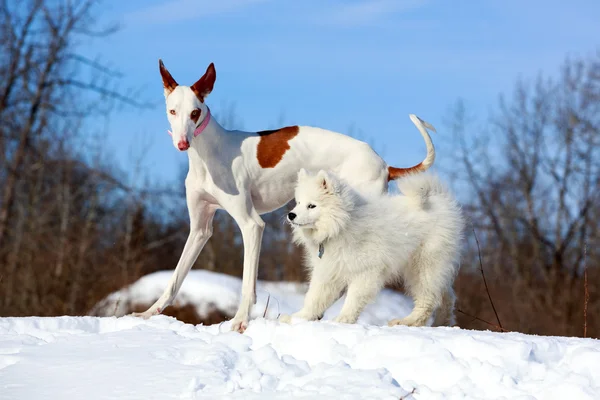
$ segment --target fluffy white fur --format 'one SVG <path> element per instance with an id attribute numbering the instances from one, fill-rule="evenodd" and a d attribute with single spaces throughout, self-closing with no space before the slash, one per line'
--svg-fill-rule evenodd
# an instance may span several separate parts
<path id="1" fill-rule="evenodd" d="M 340 314 L 335 318 L 336 322 L 355 323 L 365 306 L 373 300 L 386 283 L 403 281 L 408 294 L 413 297 L 415 306 L 411 314 L 404 318 L 390 321 L 389 325 L 423 326 L 434 313 L 433 325 L 453 325 L 455 296 L 452 286 L 459 266 L 460 247 L 464 223 L 459 205 L 437 177 L 427 174 L 417 174 L 401 179 L 398 183 L 402 195 L 380 195 L 366 199 L 355 194 L 351 187 L 329 172 L 321 171 L 315 176 L 301 170 L 298 175 L 298 182 L 295 193 L 296 206 L 288 215 L 288 220 L 293 227 L 294 241 L 304 246 L 306 263 L 311 277 L 303 308 L 291 316 L 284 315 L 280 319 L 287 323 L 294 317 L 310 320 L 320 319 L 328 308 L 346 291 L 347 296 Z"/>

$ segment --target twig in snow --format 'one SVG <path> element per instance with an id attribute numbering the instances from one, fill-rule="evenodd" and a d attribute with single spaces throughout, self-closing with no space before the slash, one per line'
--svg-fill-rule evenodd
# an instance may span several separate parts
<path id="1" fill-rule="evenodd" d="M 408 396 L 412 396 L 416 392 L 416 388 L 413 388 L 411 392 L 399 398 L 399 400 L 404 400 L 408 398 Z"/>
<path id="2" fill-rule="evenodd" d="M 263 318 L 265 318 L 267 313 L 268 308 L 270 299 L 270 295 L 269 293 L 268 297 L 264 311 L 263 316 Z"/>
<path id="3" fill-rule="evenodd" d="M 474 227 L 472 227 L 473 232 L 476 242 L 478 250 L 478 255 L 480 267 L 480 272 L 481 272 L 485 287 L 486 291 L 497 321 L 499 328 L 503 331 L 505 331 L 500 321 L 499 317 L 492 299 L 490 294 L 486 279 L 484 273 L 481 255 L 481 253 L 479 241 L 476 233 Z"/>
<path id="4" fill-rule="evenodd" d="M 489 322 L 480 318 L 476 316 L 474 316 L 465 312 L 460 309 L 457 308 L 456 310 L 461 313 L 468 317 L 473 318 L 473 320 L 476 320 L 482 322 L 499 330 L 503 332 L 510 332 L 502 327 Z"/>
<path id="5" fill-rule="evenodd" d="M 280 311 L 280 305 L 279 301 L 276 297 L 274 298 L 277 303 L 277 318 L 278 320 L 281 314 Z"/>
<path id="6" fill-rule="evenodd" d="M 119 297 L 116 302 L 115 305 L 113 312 L 113 316 L 116 316 L 117 310 L 119 306 L 121 299 L 121 297 Z"/>
<path id="7" fill-rule="evenodd" d="M 586 338 L 587 336 L 587 311 L 589 299 L 588 282 L 588 278 L 586 260 L 587 247 L 585 244 L 584 249 L 584 258 L 583 262 L 584 266 L 584 308 L 583 310 L 584 318 L 583 337 Z"/>

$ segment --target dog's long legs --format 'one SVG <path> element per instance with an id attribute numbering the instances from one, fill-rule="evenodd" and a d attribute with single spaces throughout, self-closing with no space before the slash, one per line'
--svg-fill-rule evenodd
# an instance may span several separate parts
<path id="1" fill-rule="evenodd" d="M 227 210 L 237 223 L 241 230 L 244 248 L 243 274 L 242 281 L 242 292 L 240 304 L 238 310 L 231 323 L 231 330 L 243 333 L 248 325 L 250 312 L 256 300 L 256 283 L 258 271 L 258 263 L 263 233 L 265 224 L 248 198 L 244 208 L 235 206 Z"/>
<path id="2" fill-rule="evenodd" d="M 212 222 L 217 206 L 213 204 L 198 199 L 198 195 L 193 192 L 186 195 L 190 217 L 190 233 L 188 237 L 179 261 L 171 278 L 166 288 L 161 296 L 149 309 L 142 313 L 134 313 L 131 315 L 147 318 L 159 314 L 167 307 L 171 304 L 178 292 L 186 276 L 206 243 L 212 235 Z"/>
<path id="3" fill-rule="evenodd" d="M 344 304 L 340 313 L 334 320 L 335 322 L 346 323 L 355 323 L 367 304 L 368 304 L 374 300 L 377 294 L 382 288 L 384 283 L 377 274 L 369 275 L 363 274 L 354 278 L 349 284 Z"/>

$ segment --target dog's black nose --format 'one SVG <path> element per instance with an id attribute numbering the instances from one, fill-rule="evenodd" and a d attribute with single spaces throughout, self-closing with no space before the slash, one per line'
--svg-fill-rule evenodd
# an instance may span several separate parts
<path id="1" fill-rule="evenodd" d="M 288 214 L 288 218 L 291 222 L 292 221 L 296 218 L 297 215 L 295 213 L 291 212 Z"/>

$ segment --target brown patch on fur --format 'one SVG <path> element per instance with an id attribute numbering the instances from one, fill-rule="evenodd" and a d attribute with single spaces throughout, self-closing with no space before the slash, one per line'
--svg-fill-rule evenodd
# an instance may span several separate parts
<path id="1" fill-rule="evenodd" d="M 407 168 L 399 168 L 388 166 L 388 181 L 394 180 L 410 174 L 424 171 L 426 170 L 422 162 L 414 166 Z"/>
<path id="2" fill-rule="evenodd" d="M 290 149 L 289 141 L 297 135 L 299 131 L 299 126 L 292 126 L 288 127 L 285 127 L 278 130 L 269 130 L 256 132 L 261 137 L 257 147 L 257 157 L 259 165 L 263 168 L 273 168 L 280 162 L 287 150 Z"/>
<path id="3" fill-rule="evenodd" d="M 204 98 L 212 92 L 216 78 L 216 72 L 213 62 L 208 67 L 204 75 L 196 82 L 190 87 L 200 102 L 204 102 Z"/>
<path id="4" fill-rule="evenodd" d="M 190 119 L 195 123 L 193 124 L 197 124 L 197 122 L 201 114 L 201 110 L 197 109 L 194 109 L 190 114 Z"/>
<path id="5" fill-rule="evenodd" d="M 178 84 L 174 79 L 170 73 L 166 68 L 163 63 L 161 59 L 159 59 L 159 68 L 160 72 L 163 82 L 164 89 L 170 94 L 178 85 Z"/>

